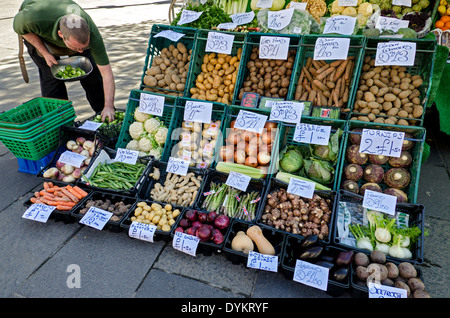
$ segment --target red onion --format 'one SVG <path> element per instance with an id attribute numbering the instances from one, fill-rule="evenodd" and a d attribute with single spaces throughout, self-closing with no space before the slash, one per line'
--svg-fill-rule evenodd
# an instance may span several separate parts
<path id="1" fill-rule="evenodd" d="M 230 220 L 228 216 L 224 215 L 219 215 L 214 221 L 214 226 L 219 229 L 224 229 L 229 226 Z"/>

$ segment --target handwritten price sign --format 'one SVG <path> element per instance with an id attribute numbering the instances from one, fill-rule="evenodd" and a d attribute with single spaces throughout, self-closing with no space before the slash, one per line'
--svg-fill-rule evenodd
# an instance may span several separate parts
<path id="1" fill-rule="evenodd" d="M 288 185 L 287 192 L 293 194 L 303 197 L 311 199 L 313 198 L 315 187 L 315 183 L 313 182 L 302 180 L 297 178 L 291 177 Z"/>
<path id="2" fill-rule="evenodd" d="M 205 52 L 211 52 L 227 54 L 231 54 L 234 40 L 234 35 L 221 33 L 219 32 L 208 32 L 208 37 L 206 45 Z"/>
<path id="3" fill-rule="evenodd" d="M 275 30 L 281 30 L 288 26 L 292 18 L 294 10 L 295 9 L 291 8 L 288 9 L 276 11 L 269 11 L 268 14 L 268 28 Z"/>
<path id="4" fill-rule="evenodd" d="M 262 133 L 266 122 L 268 117 L 268 116 L 263 115 L 256 113 L 251 112 L 242 110 L 241 109 L 236 119 L 234 128 L 239 129 L 241 129 L 257 133 Z"/>
<path id="5" fill-rule="evenodd" d="M 294 133 L 293 140 L 300 143 L 305 143 L 321 145 L 328 145 L 331 130 L 331 126 L 318 125 L 302 123 L 297 123 Z"/>
<path id="6" fill-rule="evenodd" d="M 101 121 L 100 123 L 87 120 L 83 123 L 83 125 L 78 128 L 92 131 L 95 131 L 102 125 Z"/>
<path id="7" fill-rule="evenodd" d="M 174 237 L 172 241 L 172 246 L 173 248 L 189 255 L 194 256 L 196 255 L 196 251 L 200 240 L 199 239 L 198 237 L 181 232 L 176 231 L 178 232 L 174 232 Z"/>
<path id="8" fill-rule="evenodd" d="M 131 238 L 139 239 L 144 241 L 153 242 L 154 235 L 156 230 L 156 226 L 154 225 L 133 221 L 130 226 L 128 233 Z"/>
<path id="9" fill-rule="evenodd" d="M 118 148 L 116 154 L 114 161 L 116 161 L 130 164 L 134 165 L 136 162 L 137 161 L 139 152 L 138 151 L 122 148 Z"/>
<path id="10" fill-rule="evenodd" d="M 46 223 L 51 213 L 55 210 L 56 206 L 50 206 L 43 204 L 32 204 L 25 212 L 22 217 L 23 218 L 31 220 Z"/>
<path id="11" fill-rule="evenodd" d="M 286 60 L 288 55 L 290 39 L 285 37 L 261 36 L 260 39 L 259 58 L 264 59 L 271 59 Z"/>
<path id="12" fill-rule="evenodd" d="M 336 34 L 347 35 L 352 35 L 354 31 L 355 25 L 357 20 L 355 17 L 345 16 L 335 16 L 327 19 L 325 25 L 324 29 L 323 34 L 338 33 Z"/>
<path id="13" fill-rule="evenodd" d="M 244 174 L 239 173 L 232 171 L 231 170 L 225 183 L 229 186 L 245 192 L 247 190 L 250 180 L 251 182 L 251 177 Z"/>
<path id="14" fill-rule="evenodd" d="M 167 164 L 166 171 L 167 172 L 177 174 L 179 175 L 186 176 L 189 166 L 189 161 L 184 160 L 172 157 L 170 157 Z"/>
<path id="15" fill-rule="evenodd" d="M 113 214 L 112 212 L 107 211 L 91 206 L 89 209 L 80 221 L 80 223 L 99 230 L 102 230 L 106 223 L 109 221 Z"/>
<path id="16" fill-rule="evenodd" d="M 207 123 L 211 123 L 212 107 L 212 103 L 204 102 L 189 101 L 185 103 L 184 117 L 184 121 L 194 122 Z"/>
<path id="17" fill-rule="evenodd" d="M 181 25 L 190 23 L 195 21 L 200 17 L 203 12 L 198 12 L 184 9 L 181 13 L 180 19 L 177 24 L 177 25 Z"/>
<path id="18" fill-rule="evenodd" d="M 380 16 L 377 21 L 375 27 L 376 28 L 382 30 L 391 30 L 395 32 L 396 32 L 401 28 L 407 28 L 409 25 L 409 20 L 404 20 L 393 18 Z"/>
<path id="19" fill-rule="evenodd" d="M 362 134 L 360 145 L 360 152 L 362 153 L 380 155 L 395 157 L 400 158 L 405 132 L 387 131 L 381 130 L 363 129 Z"/>
<path id="20" fill-rule="evenodd" d="M 369 190 L 365 190 L 364 194 L 362 206 L 365 208 L 381 212 L 392 215 L 395 215 L 395 210 L 397 201 L 397 197 L 392 195 L 388 195 L 383 193 L 378 192 Z"/>
<path id="21" fill-rule="evenodd" d="M 247 263 L 247 267 L 257 269 L 274 272 L 277 272 L 278 264 L 278 256 L 274 255 L 268 255 L 259 253 L 252 251 L 250 251 L 248 257 Z"/>
<path id="22" fill-rule="evenodd" d="M 61 154 L 59 159 L 58 160 L 62 163 L 69 165 L 71 165 L 75 167 L 80 168 L 83 162 L 87 157 L 83 155 L 67 150 Z"/>
<path id="23" fill-rule="evenodd" d="M 301 119 L 301 115 L 304 107 L 303 103 L 288 101 L 273 101 L 270 103 L 271 111 L 270 116 L 270 120 L 276 121 L 280 121 L 290 123 L 298 123 Z"/>
<path id="24" fill-rule="evenodd" d="M 399 42 L 391 41 L 384 43 L 382 42 L 378 43 L 377 48 L 375 60 L 375 66 L 395 65 L 402 66 L 414 66 L 416 51 L 416 43 L 412 42 Z"/>
<path id="25" fill-rule="evenodd" d="M 253 11 L 249 11 L 251 12 L 238 13 L 231 15 L 230 16 L 234 24 L 235 23 L 237 25 L 242 25 L 247 24 L 253 21 L 255 14 Z"/>
<path id="26" fill-rule="evenodd" d="M 155 38 L 162 37 L 163 37 L 175 42 L 179 41 L 185 34 L 177 32 L 170 30 L 163 30 L 154 36 Z"/>
<path id="27" fill-rule="evenodd" d="M 294 270 L 294 275 L 293 280 L 315 288 L 320 289 L 326 291 L 328 283 L 329 269 L 297 259 L 296 264 Z"/>
<path id="28" fill-rule="evenodd" d="M 140 101 L 138 110 L 143 113 L 144 113 L 157 116 L 162 116 L 163 112 L 165 99 L 164 96 L 160 96 L 143 93 L 140 96 Z"/>
<path id="29" fill-rule="evenodd" d="M 329 38 L 319 37 L 316 41 L 315 45 L 314 54 L 314 60 L 343 60 L 347 59 L 350 42 L 350 38 Z"/>

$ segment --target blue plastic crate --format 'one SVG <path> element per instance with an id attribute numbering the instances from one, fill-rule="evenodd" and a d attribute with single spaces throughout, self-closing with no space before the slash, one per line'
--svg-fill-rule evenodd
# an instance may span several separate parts
<path id="1" fill-rule="evenodd" d="M 18 171 L 35 175 L 39 174 L 40 171 L 51 162 L 54 155 L 55 155 L 55 151 L 54 151 L 38 160 L 31 160 L 19 158 L 17 158 L 19 167 Z"/>

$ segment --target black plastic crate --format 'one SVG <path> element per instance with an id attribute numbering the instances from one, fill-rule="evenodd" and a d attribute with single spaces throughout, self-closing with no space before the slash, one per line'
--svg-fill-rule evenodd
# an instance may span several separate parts
<path id="1" fill-rule="evenodd" d="M 220 184 L 225 184 L 228 178 L 228 174 L 214 170 L 209 170 L 209 171 L 203 186 L 202 192 L 199 197 L 195 206 L 197 208 L 201 210 L 206 209 L 203 205 L 205 201 L 206 197 L 211 189 L 211 183 Z M 266 183 L 265 179 L 258 179 L 252 178 L 250 181 L 246 192 L 247 194 L 254 191 L 258 192 L 258 198 L 260 199 L 256 198 L 257 202 L 255 202 L 255 211 L 253 219 L 252 217 L 246 218 L 244 213 L 244 218 L 231 217 L 234 219 L 238 219 L 244 222 L 248 222 L 253 223 L 256 219 L 258 211 L 262 203 L 265 191 Z"/>
<path id="2" fill-rule="evenodd" d="M 356 242 L 354 245 L 350 245 L 354 238 L 350 231 L 348 237 L 350 240 L 347 244 L 345 238 L 340 235 L 338 227 L 338 223 L 343 219 L 346 208 L 349 208 L 350 224 L 363 224 L 364 220 L 364 212 L 365 208 L 362 207 L 363 200 L 363 196 L 344 190 L 339 190 L 334 221 L 333 223 L 332 244 L 340 247 L 354 250 L 357 252 L 366 252 L 368 251 L 356 247 Z M 410 249 L 412 253 L 412 259 L 402 259 L 386 255 L 386 257 L 389 261 L 398 262 L 406 261 L 415 264 L 422 264 L 424 260 L 423 253 L 424 240 L 425 232 L 424 227 L 425 209 L 424 205 L 409 203 L 397 203 L 396 208 L 396 217 L 404 219 L 407 218 L 409 226 L 417 226 L 421 231 L 420 236 Z M 347 206 L 348 202 L 353 205 Z"/>
<path id="3" fill-rule="evenodd" d="M 296 237 L 292 235 L 287 235 L 283 248 L 283 251 L 281 265 L 283 275 L 288 279 L 292 280 L 294 278 L 296 262 L 300 255 L 308 249 L 314 247 L 322 250 L 319 256 L 311 259 L 303 259 L 303 261 L 318 265 L 319 266 L 325 266 L 317 262 L 322 261 L 327 261 L 333 265 L 329 272 L 327 288 L 326 292 L 334 297 L 341 296 L 346 292 L 350 290 L 352 272 L 352 268 L 351 264 L 347 267 L 337 265 L 335 260 L 340 252 L 345 252 L 347 250 L 329 245 L 326 245 L 319 241 L 307 247 L 301 246 L 305 242 L 305 238 Z M 335 279 L 333 275 L 340 268 L 348 271 L 347 276 L 341 280 Z"/>
<path id="4" fill-rule="evenodd" d="M 123 195 L 97 191 L 92 191 L 89 195 L 84 198 L 78 205 L 71 210 L 71 216 L 78 220 L 78 222 L 83 218 L 85 214 L 80 211 L 83 209 L 88 209 L 87 204 L 89 200 L 101 200 L 103 201 L 110 200 L 113 204 L 122 201 L 127 205 L 130 204 L 130 208 L 136 202 L 136 198 Z M 119 220 L 113 220 L 112 218 L 115 214 L 108 220 L 103 229 L 108 230 L 112 232 L 120 232 L 124 229 L 120 225 L 121 220 L 126 216 L 130 209 L 122 214 L 118 215 Z"/>
<path id="5" fill-rule="evenodd" d="M 174 217 L 175 223 L 171 225 L 170 231 L 165 231 L 156 227 L 153 237 L 153 241 L 159 241 L 161 240 L 166 242 L 170 240 L 170 234 L 174 227 L 177 221 L 181 216 L 183 211 L 182 207 L 172 205 L 172 211 L 179 210 L 180 212 L 179 216 Z M 137 199 L 136 201 L 126 215 L 122 218 L 120 222 L 120 226 L 128 231 L 133 221 L 131 219 L 134 215 L 135 210 L 138 206 L 138 203 L 143 202 L 147 203 L 150 207 L 153 203 L 157 203 L 152 201 L 144 200 Z M 163 206 L 162 204 L 158 203 Z"/>
<path id="6" fill-rule="evenodd" d="M 197 254 L 200 253 L 207 256 L 214 254 L 221 254 L 223 250 L 223 246 L 225 241 L 225 237 L 226 237 L 231 227 L 231 218 L 229 225 L 224 229 L 219 231 L 223 234 L 223 240 L 220 244 L 210 240 L 208 241 L 199 241 L 196 252 Z M 211 214 L 208 212 L 191 208 L 186 208 L 178 218 L 172 229 L 170 234 L 173 239 L 174 233 L 179 230 L 181 220 L 186 219 L 186 211 L 192 210 L 197 211 L 197 215 L 201 213 L 205 213 L 207 215 Z M 205 224 L 210 224 L 209 222 Z M 191 233 L 186 233 L 189 234 Z M 193 235 L 195 234 L 190 234 Z"/>
<path id="7" fill-rule="evenodd" d="M 246 267 L 248 260 L 248 254 L 238 251 L 232 249 L 231 244 L 233 239 L 239 231 L 246 232 L 248 228 L 256 224 L 241 221 L 234 218 L 231 223 L 229 232 L 225 238 L 223 250 L 226 258 L 234 264 L 242 264 Z M 284 242 L 286 238 L 285 234 L 266 228 L 261 228 L 262 232 L 264 236 L 273 246 L 275 250 L 275 254 L 278 258 L 278 269 L 281 264 L 281 259 L 283 248 Z M 259 252 L 256 245 L 254 242 L 254 252 Z"/>
<path id="8" fill-rule="evenodd" d="M 201 176 L 202 180 L 200 181 L 200 185 L 193 201 L 186 206 L 183 206 L 183 204 L 174 203 L 170 202 L 164 202 L 168 200 L 156 200 L 151 196 L 151 192 L 154 187 L 158 183 L 163 187 L 168 176 L 171 178 L 175 176 L 175 175 L 166 171 L 167 163 L 159 161 L 153 161 L 149 168 L 146 172 L 144 182 L 139 193 L 138 192 L 138 197 L 144 200 L 148 200 L 162 204 L 171 204 L 185 208 L 190 207 L 194 207 L 201 194 L 208 171 L 204 169 L 191 167 L 188 169 L 187 173 L 193 173 L 195 177 Z M 154 169 L 159 169 L 159 179 L 155 180 L 151 175 L 154 171 Z M 185 177 L 180 175 L 179 175 L 179 177 Z"/>
<path id="9" fill-rule="evenodd" d="M 255 222 L 260 226 L 269 229 L 286 234 L 294 236 L 300 239 L 305 237 L 304 235 L 298 234 L 294 234 L 281 229 L 277 229 L 277 228 L 266 223 L 263 223 L 262 218 L 268 200 L 267 196 L 274 191 L 281 189 L 288 189 L 288 184 L 275 178 L 271 178 L 265 192 L 264 198 L 263 198 L 258 211 L 257 217 Z M 337 191 L 315 190 L 314 193 L 327 200 L 331 200 L 331 215 L 328 224 L 328 235 L 327 235 L 319 240 L 328 245 L 331 241 L 332 237 L 332 231 L 335 214 L 337 198 Z"/>

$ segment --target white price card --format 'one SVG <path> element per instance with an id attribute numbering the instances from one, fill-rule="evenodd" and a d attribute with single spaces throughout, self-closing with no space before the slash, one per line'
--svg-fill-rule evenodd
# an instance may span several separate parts
<path id="1" fill-rule="evenodd" d="M 165 98 L 164 96 L 161 96 L 144 93 L 141 93 L 140 98 L 139 106 L 138 110 L 143 113 L 144 113 L 157 116 L 162 116 L 164 108 Z"/>
<path id="2" fill-rule="evenodd" d="M 268 118 L 268 116 L 256 113 L 243 110 L 240 110 L 235 122 L 234 128 L 239 129 L 241 129 L 257 133 L 262 133 L 266 122 Z"/>
<path id="3" fill-rule="evenodd" d="M 388 42 L 382 42 L 378 43 L 376 53 L 375 62 L 375 66 L 385 66 L 389 65 L 406 66 L 414 66 L 415 61 L 416 49 L 416 43 L 412 42 L 394 41 L 390 41 Z"/>
<path id="4" fill-rule="evenodd" d="M 258 0 L 256 6 L 256 8 L 261 8 L 259 9 L 267 8 L 271 8 L 273 4 L 273 0 Z"/>
<path id="5" fill-rule="evenodd" d="M 185 34 L 171 30 L 164 30 L 154 35 L 155 38 L 162 37 L 163 37 L 175 42 L 179 41 Z"/>
<path id="6" fill-rule="evenodd" d="M 341 6 L 345 7 L 346 6 L 357 6 L 358 2 L 358 0 L 338 0 L 338 5 Z"/>
<path id="7" fill-rule="evenodd" d="M 289 101 L 272 101 L 270 105 L 271 111 L 269 120 L 274 121 L 280 121 L 288 123 L 299 123 L 301 119 L 302 112 L 304 107 L 304 103 Z"/>
<path id="8" fill-rule="evenodd" d="M 207 123 L 211 123 L 212 109 L 213 104 L 208 102 L 189 101 L 185 103 L 184 114 L 184 121 L 194 122 Z"/>
<path id="9" fill-rule="evenodd" d="M 95 131 L 104 123 L 100 122 L 96 122 L 88 120 L 87 120 L 78 128 L 91 131 Z"/>
<path id="10" fill-rule="evenodd" d="M 297 123 L 294 133 L 293 140 L 300 143 L 305 143 L 321 145 L 328 145 L 329 140 L 331 131 L 331 126 L 320 125 L 301 123 Z"/>
<path id="11" fill-rule="evenodd" d="M 247 189 L 250 181 L 251 181 L 251 177 L 234 171 L 230 171 L 228 177 L 226 181 L 226 184 L 231 187 L 233 187 L 239 190 L 246 192 Z"/>
<path id="12" fill-rule="evenodd" d="M 226 54 L 231 54 L 233 46 L 234 39 L 234 35 L 230 34 L 227 34 L 219 32 L 208 32 L 208 36 L 206 44 L 205 52 L 212 52 Z"/>
<path id="13" fill-rule="evenodd" d="M 270 29 L 277 30 L 281 30 L 288 26 L 291 21 L 294 11 L 293 7 L 288 9 L 276 11 L 269 11 L 268 14 L 268 28 Z"/>
<path id="14" fill-rule="evenodd" d="M 217 29 L 230 30 L 235 29 L 237 26 L 237 24 L 232 22 L 225 22 L 227 23 L 222 23 L 217 26 Z"/>
<path id="15" fill-rule="evenodd" d="M 278 256 L 276 255 L 270 255 L 258 253 L 259 252 L 250 251 L 248 255 L 247 263 L 247 267 L 250 268 L 263 270 L 273 272 L 277 272 L 278 266 Z"/>
<path id="16" fill-rule="evenodd" d="M 369 190 L 365 190 L 363 200 L 362 207 L 391 215 L 395 215 L 395 210 L 397 202 L 397 197 L 392 195 L 385 194 L 380 192 Z"/>
<path id="17" fill-rule="evenodd" d="M 25 212 L 22 217 L 23 218 L 31 220 L 46 223 L 50 215 L 55 209 L 57 207 L 38 203 L 35 203 L 30 206 Z"/>
<path id="18" fill-rule="evenodd" d="M 376 25 L 375 23 L 375 28 L 382 30 L 391 30 L 395 32 L 396 32 L 401 28 L 408 28 L 409 24 L 409 20 L 403 20 L 395 18 L 380 16 L 377 20 Z"/>
<path id="19" fill-rule="evenodd" d="M 233 22 L 234 23 L 238 25 L 243 25 L 252 22 L 255 17 L 255 13 L 252 11 L 249 12 L 237 13 L 230 16 Z"/>
<path id="20" fill-rule="evenodd" d="M 412 0 L 392 0 L 392 5 L 400 6 L 411 7 L 412 5 Z"/>
<path id="21" fill-rule="evenodd" d="M 83 162 L 87 157 L 69 150 L 67 150 L 61 154 L 58 160 L 62 163 L 73 166 L 79 168 L 80 168 L 83 163 Z"/>
<path id="22" fill-rule="evenodd" d="M 174 235 L 172 242 L 172 247 L 175 249 L 192 256 L 196 256 L 196 251 L 200 240 L 198 237 L 181 232 L 175 230 Z"/>
<path id="23" fill-rule="evenodd" d="M 260 36 L 259 59 L 267 59 L 286 60 L 288 56 L 290 39 L 287 37 L 265 36 Z"/>
<path id="24" fill-rule="evenodd" d="M 368 285 L 368 294 L 369 298 L 407 298 L 407 290 L 403 288 L 390 287 L 390 286 L 370 282 Z"/>
<path id="25" fill-rule="evenodd" d="M 177 25 L 181 25 L 190 23 L 195 21 L 200 17 L 203 12 L 198 12 L 190 10 L 183 9 L 181 13 L 180 19 L 177 24 Z"/>
<path id="26" fill-rule="evenodd" d="M 154 241 L 154 235 L 156 230 L 156 226 L 155 225 L 147 224 L 140 222 L 133 221 L 130 226 L 129 229 L 128 233 L 131 238 L 133 238 L 145 241 L 152 242 Z"/>
<path id="27" fill-rule="evenodd" d="M 307 2 L 301 2 L 291 1 L 290 4 L 289 8 L 291 8 L 299 10 L 306 11 Z"/>
<path id="28" fill-rule="evenodd" d="M 405 132 L 389 131 L 385 130 L 363 129 L 361 134 L 360 151 L 362 153 L 378 155 L 382 155 L 386 156 L 399 158 L 402 150 Z"/>
<path id="29" fill-rule="evenodd" d="M 315 186 L 315 182 L 308 181 L 292 177 L 291 177 L 286 191 L 289 193 L 297 195 L 301 197 L 312 199 L 314 195 Z"/>
<path id="30" fill-rule="evenodd" d="M 135 150 L 133 150 L 122 148 L 118 148 L 114 160 L 115 161 L 130 164 L 134 165 L 136 162 L 138 158 L 139 152 Z"/>
<path id="31" fill-rule="evenodd" d="M 313 60 L 343 60 L 347 59 L 350 43 L 350 38 L 336 38 L 332 37 L 330 38 L 324 37 L 320 37 L 316 40 Z"/>
<path id="32" fill-rule="evenodd" d="M 93 228 L 100 230 L 104 229 L 103 228 L 110 219 L 112 217 L 113 213 L 93 206 L 91 206 L 86 213 L 79 222 L 80 223 Z"/>
<path id="33" fill-rule="evenodd" d="M 327 268 L 310 263 L 297 259 L 295 264 L 293 280 L 300 283 L 322 290 L 326 291 L 327 289 L 329 273 L 329 269 Z"/>
<path id="34" fill-rule="evenodd" d="M 166 172 L 184 176 L 187 174 L 190 162 L 182 159 L 171 157 L 170 157 L 167 164 L 166 171 Z"/>
<path id="35" fill-rule="evenodd" d="M 345 16 L 343 15 L 338 15 L 340 16 L 335 16 L 327 18 L 324 29 L 323 34 L 338 33 L 336 34 L 347 35 L 352 35 L 354 31 L 357 19 L 356 17 Z"/>

